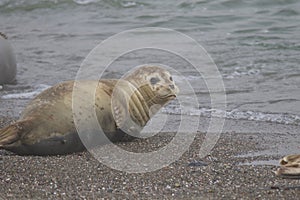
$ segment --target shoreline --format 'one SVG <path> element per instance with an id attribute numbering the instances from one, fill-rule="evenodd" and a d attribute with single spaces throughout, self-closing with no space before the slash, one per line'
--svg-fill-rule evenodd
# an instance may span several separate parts
<path id="1" fill-rule="evenodd" d="M 261 133 L 239 133 L 232 131 L 223 133 L 210 155 L 200 160 L 198 153 L 205 135 L 199 132 L 188 151 L 183 154 L 180 159 L 168 166 L 154 172 L 135 174 L 131 174 L 112 169 L 102 164 L 86 152 L 63 156 L 42 157 L 34 156 L 27 156 L 23 157 L 15 155 L 4 150 L 0 150 L 0 163 L 2 167 L 0 178 L 1 185 L 0 190 L 0 196 L 4 199 L 17 199 L 28 198 L 33 199 L 58 198 L 62 199 L 77 198 L 81 199 L 102 198 L 128 199 L 133 198 L 176 199 L 204 199 L 211 198 L 215 199 L 228 198 L 233 199 L 237 198 L 250 199 L 258 198 L 267 199 L 276 197 L 284 199 L 289 198 L 293 199 L 300 194 L 300 180 L 283 179 L 275 176 L 274 172 L 278 166 L 245 164 L 260 160 L 280 161 L 281 155 L 254 154 L 268 150 L 270 146 L 262 144 L 267 136 L 272 138 L 275 143 L 283 137 L 275 137 Z M 173 133 L 162 133 L 149 139 L 120 143 L 119 146 L 125 149 L 135 150 L 156 148 L 167 143 Z M 1 119 L 0 128 L 11 119 Z M 294 140 L 291 136 L 289 140 Z"/>

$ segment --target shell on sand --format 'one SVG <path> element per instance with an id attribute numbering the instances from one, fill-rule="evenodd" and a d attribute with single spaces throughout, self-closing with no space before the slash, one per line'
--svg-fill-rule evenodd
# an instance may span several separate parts
<path id="1" fill-rule="evenodd" d="M 294 155 L 290 155 L 283 157 L 280 161 L 280 168 L 278 168 L 275 172 L 276 175 L 284 178 L 299 179 L 300 179 L 300 154 L 296 154 Z"/>

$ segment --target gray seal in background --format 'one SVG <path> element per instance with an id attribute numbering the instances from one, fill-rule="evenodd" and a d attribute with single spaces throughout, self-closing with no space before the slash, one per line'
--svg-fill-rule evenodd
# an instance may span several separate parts
<path id="1" fill-rule="evenodd" d="M 0 32 L 0 84 L 11 84 L 16 82 L 16 59 L 13 49 L 6 36 L 6 35 Z"/>

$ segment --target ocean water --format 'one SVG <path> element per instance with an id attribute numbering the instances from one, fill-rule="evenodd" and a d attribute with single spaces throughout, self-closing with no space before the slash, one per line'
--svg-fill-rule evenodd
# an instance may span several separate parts
<path id="1" fill-rule="evenodd" d="M 7 34 L 15 50 L 18 64 L 17 85 L 13 86 L 6 86 L 0 91 L 1 115 L 7 115 L 17 117 L 28 101 L 44 89 L 59 82 L 75 78 L 80 65 L 91 50 L 102 41 L 113 35 L 123 31 L 136 28 L 157 27 L 173 29 L 191 37 L 204 47 L 216 64 L 223 78 L 227 99 L 227 105 L 226 110 L 211 110 L 210 94 L 203 80 L 194 74 L 192 68 L 186 67 L 186 62 L 167 53 L 151 50 L 143 50 L 126 55 L 115 61 L 104 76 L 117 78 L 127 71 L 129 66 L 135 66 L 150 62 L 163 63 L 183 73 L 185 78 L 193 87 L 198 100 L 200 104 L 183 105 L 189 108 L 182 114 L 195 116 L 210 117 L 212 113 L 220 113 L 222 117 L 229 119 L 260 121 L 300 126 L 300 1 L 296 0 L 169 0 L 162 1 L 154 0 L 133 1 L 114 0 L 0 0 L 0 31 Z M 176 115 L 181 113 L 177 103 L 173 102 L 163 110 L 163 112 Z M 190 98 L 190 94 L 181 88 L 182 94 L 186 99 Z M 175 75 L 175 81 L 179 84 L 183 82 L 182 77 Z"/>

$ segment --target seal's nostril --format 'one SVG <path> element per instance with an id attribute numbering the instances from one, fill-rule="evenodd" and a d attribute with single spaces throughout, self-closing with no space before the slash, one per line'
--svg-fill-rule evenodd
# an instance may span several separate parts
<path id="1" fill-rule="evenodd" d="M 168 86 L 172 89 L 175 89 L 174 85 L 172 84 Z"/>

